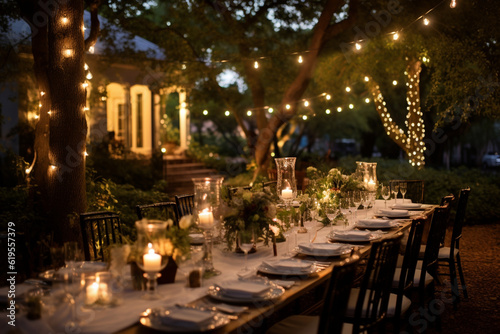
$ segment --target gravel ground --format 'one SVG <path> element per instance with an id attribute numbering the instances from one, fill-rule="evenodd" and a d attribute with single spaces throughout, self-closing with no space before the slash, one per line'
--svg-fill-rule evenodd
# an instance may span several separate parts
<path id="1" fill-rule="evenodd" d="M 436 298 L 445 301 L 445 311 L 441 314 L 442 324 L 442 334 L 455 333 L 467 334 L 472 333 L 488 334 L 500 333 L 500 262 L 499 258 L 500 252 L 500 223 L 490 225 L 464 226 L 460 248 L 465 279 L 469 296 L 469 300 L 462 299 L 456 311 L 450 301 L 450 288 L 449 277 L 443 276 L 443 285 L 437 287 Z M 431 329 L 429 333 L 438 333 L 436 329 Z M 447 237 L 451 237 L 451 230 L 447 232 Z M 442 271 L 446 272 L 447 267 L 442 267 Z"/>

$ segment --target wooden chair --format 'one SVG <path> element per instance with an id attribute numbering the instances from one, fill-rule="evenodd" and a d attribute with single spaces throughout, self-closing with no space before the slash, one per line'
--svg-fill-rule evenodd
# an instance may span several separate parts
<path id="1" fill-rule="evenodd" d="M 309 334 L 313 333 L 324 334 L 341 333 L 343 324 L 343 315 L 345 312 L 352 284 L 354 280 L 357 266 L 359 260 L 359 256 L 355 255 L 347 259 L 334 267 L 325 294 L 323 306 L 320 316 L 293 315 L 276 324 L 267 331 L 267 334 L 295 333 L 300 334 Z"/>
<path id="2" fill-rule="evenodd" d="M 84 255 L 86 261 L 95 261 L 97 260 L 104 261 L 104 248 L 112 244 L 119 242 L 123 242 L 121 232 L 121 223 L 118 214 L 111 212 L 91 212 L 80 214 L 80 225 L 82 234 Z"/>
<path id="3" fill-rule="evenodd" d="M 433 213 L 432 220 L 425 248 L 423 259 L 421 263 L 420 274 L 419 280 L 420 284 L 414 287 L 415 295 L 414 300 L 422 309 L 426 308 L 428 301 L 434 299 L 435 287 L 435 282 L 439 283 L 438 270 L 438 256 L 442 237 L 446 231 L 446 227 L 450 211 L 449 205 L 446 205 L 435 208 Z M 432 314 L 432 310 L 429 310 L 430 314 L 436 317 L 436 324 L 439 331 L 441 327 L 441 324 L 439 314 Z M 433 280 L 427 284 L 422 284 L 422 282 L 426 282 L 427 276 L 429 273 L 433 278 Z"/>
<path id="4" fill-rule="evenodd" d="M 191 195 L 177 195 L 175 196 L 175 200 L 177 207 L 178 215 L 179 219 L 186 215 L 190 215 L 193 214 L 194 204 L 194 194 L 189 194 Z"/>
<path id="5" fill-rule="evenodd" d="M 350 295 L 345 315 L 345 322 L 353 324 L 352 333 L 371 332 L 374 330 L 383 332 L 385 328 L 385 321 L 388 316 L 394 316 L 396 310 L 397 295 L 391 293 L 391 288 L 394 275 L 400 246 L 403 235 L 401 232 L 391 237 L 373 242 L 364 274 L 359 288 L 355 288 L 351 289 Z M 409 300 L 403 300 L 402 308 L 409 308 Z"/>
<path id="6" fill-rule="evenodd" d="M 136 212 L 139 220 L 144 218 L 153 219 L 158 219 L 162 220 L 173 219 L 174 225 L 178 226 L 178 220 L 179 222 L 177 206 L 176 202 L 158 202 L 158 203 L 139 205 L 136 206 Z"/>
<path id="7" fill-rule="evenodd" d="M 459 243 L 462 236 L 462 229 L 465 218 L 465 216 L 468 199 L 470 192 L 470 188 L 461 189 L 458 201 L 456 214 L 452 232 L 451 243 L 450 247 L 443 247 L 439 249 L 438 258 L 438 264 L 445 263 L 449 268 L 449 274 L 452 286 L 453 302 L 455 308 L 457 308 L 458 302 L 460 301 L 460 297 L 456 270 L 457 268 L 460 277 L 461 285 L 464 296 L 467 300 L 468 295 L 461 263 L 459 248 Z"/>
<path id="8" fill-rule="evenodd" d="M 413 203 L 423 203 L 424 199 L 424 181 L 422 180 L 390 180 L 389 183 L 392 192 L 394 185 L 398 184 L 401 182 L 405 182 L 407 185 L 407 191 L 405 195 L 405 199 L 411 199 Z"/>
<path id="9" fill-rule="evenodd" d="M 420 217 L 413 219 L 408 235 L 401 267 L 400 268 L 396 268 L 392 286 L 393 293 L 397 295 L 394 317 L 392 317 L 394 328 L 393 332 L 398 334 L 401 324 L 401 317 L 403 317 L 411 305 L 411 302 L 405 296 L 412 287 L 419 286 L 421 273 L 420 269 L 416 269 L 417 261 L 418 261 L 424 226 L 430 221 L 431 217 Z M 429 284 L 429 280 L 432 281 L 432 277 L 430 275 L 425 277 L 425 283 Z"/>

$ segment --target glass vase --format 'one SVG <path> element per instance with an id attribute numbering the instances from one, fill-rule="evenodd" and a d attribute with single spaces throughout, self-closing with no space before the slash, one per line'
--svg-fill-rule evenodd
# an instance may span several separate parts
<path id="1" fill-rule="evenodd" d="M 204 277 L 206 278 L 220 274 L 220 271 L 214 269 L 212 248 L 213 244 L 213 230 L 220 220 L 221 216 L 220 209 L 220 190 L 222 182 L 222 178 L 218 177 L 213 177 L 211 178 L 194 178 L 194 211 L 193 211 L 196 221 L 197 226 L 204 231 L 204 254 L 202 259 L 204 270 Z"/>
<path id="2" fill-rule="evenodd" d="M 144 276 L 147 280 L 146 287 L 146 292 L 143 298 L 148 299 L 156 299 L 160 298 L 157 292 L 157 278 L 161 276 L 160 271 L 167 265 L 169 256 L 173 250 L 173 246 L 170 241 L 166 239 L 167 221 L 141 219 L 143 220 L 136 222 L 137 235 L 136 252 L 135 251 L 137 265 L 145 272 Z"/>
<path id="3" fill-rule="evenodd" d="M 286 157 L 284 158 L 276 158 L 275 160 L 277 168 L 277 194 L 280 198 L 286 205 L 290 205 L 293 200 L 297 195 L 297 187 L 295 175 L 295 169 L 296 157 Z"/>

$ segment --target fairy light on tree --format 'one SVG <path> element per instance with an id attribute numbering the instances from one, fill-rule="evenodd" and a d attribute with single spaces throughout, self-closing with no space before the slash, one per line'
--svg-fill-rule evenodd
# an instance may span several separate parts
<path id="1" fill-rule="evenodd" d="M 407 91 L 406 95 L 407 107 L 407 112 L 405 124 L 406 132 L 396 124 L 387 108 L 379 86 L 372 79 L 370 87 L 376 109 L 387 134 L 396 144 L 405 151 L 412 166 L 421 167 L 425 166 L 425 155 L 424 157 L 425 145 L 424 141 L 425 135 L 425 129 L 420 102 L 420 93 L 419 84 L 421 68 L 421 60 L 415 60 L 409 63 L 406 73 L 407 81 Z"/>

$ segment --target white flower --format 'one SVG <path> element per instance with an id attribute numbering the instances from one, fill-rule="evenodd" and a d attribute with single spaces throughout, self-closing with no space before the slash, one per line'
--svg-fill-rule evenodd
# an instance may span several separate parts
<path id="1" fill-rule="evenodd" d="M 179 221 L 179 227 L 182 229 L 187 229 L 191 226 L 193 218 L 193 216 L 191 215 L 184 215 Z"/>

